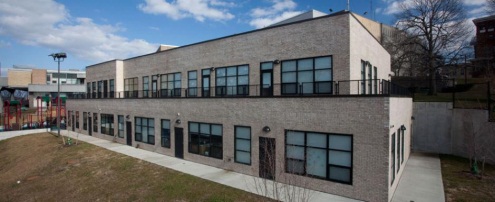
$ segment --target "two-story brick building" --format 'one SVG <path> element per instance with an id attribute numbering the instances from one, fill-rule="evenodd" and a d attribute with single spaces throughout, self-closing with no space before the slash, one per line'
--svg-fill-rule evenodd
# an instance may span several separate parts
<path id="1" fill-rule="evenodd" d="M 87 93 L 85 99 L 69 99 L 67 105 L 72 120 L 70 130 L 111 140 L 148 150 L 241 173 L 272 179 L 283 182 L 290 178 L 306 183 L 299 185 L 312 189 L 356 199 L 371 201 L 390 201 L 409 156 L 412 98 L 396 96 L 396 89 L 388 82 L 390 71 L 390 56 L 375 37 L 365 28 L 352 12 L 340 12 L 335 14 L 287 23 L 180 47 L 160 48 L 157 52 L 128 59 L 107 61 L 87 67 Z"/>

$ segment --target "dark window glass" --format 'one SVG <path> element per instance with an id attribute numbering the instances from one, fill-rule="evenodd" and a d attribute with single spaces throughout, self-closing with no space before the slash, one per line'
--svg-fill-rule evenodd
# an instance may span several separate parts
<path id="1" fill-rule="evenodd" d="M 93 113 L 93 132 L 98 132 L 98 113 Z"/>
<path id="2" fill-rule="evenodd" d="M 76 128 L 79 129 L 79 111 L 76 111 Z"/>
<path id="3" fill-rule="evenodd" d="M 223 67 L 215 69 L 216 77 L 216 83 L 215 94 L 216 96 L 237 95 L 249 95 L 249 65 L 240 65 L 242 66 Z"/>
<path id="4" fill-rule="evenodd" d="M 110 98 L 114 98 L 115 96 L 115 81 L 116 80 L 112 79 L 109 81 L 110 85 Z"/>
<path id="5" fill-rule="evenodd" d="M 143 79 L 143 87 L 142 85 L 143 89 L 142 89 L 143 91 L 143 97 L 149 97 L 149 76 L 144 76 Z"/>
<path id="6" fill-rule="evenodd" d="M 83 112 L 83 130 L 87 130 L 87 112 Z"/>
<path id="7" fill-rule="evenodd" d="M 164 74 L 160 76 L 161 83 L 160 88 L 161 86 L 161 92 L 160 90 L 161 97 L 180 97 L 181 95 L 181 73 L 173 73 L 169 74 Z"/>
<path id="8" fill-rule="evenodd" d="M 332 56 L 327 56 L 325 57 L 310 58 L 284 61 L 283 60 L 281 70 L 281 76 L 282 84 L 281 89 L 283 95 L 298 94 L 330 94 L 333 92 L 332 75 Z"/>
<path id="9" fill-rule="evenodd" d="M 205 123 L 189 122 L 189 152 L 192 153 L 215 158 L 222 159 L 223 157 L 222 127 L 222 125 Z"/>
<path id="10" fill-rule="evenodd" d="M 124 97 L 127 98 L 137 98 L 138 96 L 138 78 L 136 77 L 134 78 L 132 78 L 124 79 Z"/>

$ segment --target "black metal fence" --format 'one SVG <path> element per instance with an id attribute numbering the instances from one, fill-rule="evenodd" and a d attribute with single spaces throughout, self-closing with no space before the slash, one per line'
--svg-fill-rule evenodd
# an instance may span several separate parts
<path id="1" fill-rule="evenodd" d="M 152 90 L 141 90 L 101 93 L 82 93 L 69 95 L 69 99 L 88 99 L 111 98 L 182 98 L 205 97 L 262 97 L 305 96 L 322 96 L 345 95 L 373 95 L 396 96 L 410 96 L 409 91 L 401 86 L 386 80 L 349 80 L 345 81 L 306 82 L 302 83 L 287 83 L 268 85 L 247 85 L 225 86 L 199 87 L 181 88 Z M 363 83 L 371 89 L 363 91 L 361 87 Z"/>

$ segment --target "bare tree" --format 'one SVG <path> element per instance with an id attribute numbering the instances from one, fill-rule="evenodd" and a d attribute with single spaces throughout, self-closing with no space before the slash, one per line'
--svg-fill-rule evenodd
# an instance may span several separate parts
<path id="1" fill-rule="evenodd" d="M 492 15 L 495 14 L 495 0 L 487 0 L 487 13 L 492 14 Z"/>
<path id="2" fill-rule="evenodd" d="M 466 12 L 462 0 L 411 0 L 409 1 L 404 1 L 399 5 L 400 11 L 396 16 L 397 20 L 397 27 L 407 33 L 414 43 L 421 47 L 424 56 L 423 60 L 426 61 L 426 69 L 428 70 L 430 79 L 430 90 L 429 94 L 436 95 L 436 69 L 443 64 L 439 61 L 440 56 L 445 60 L 456 57 L 468 44 L 466 40 L 470 31 L 467 23 Z"/>
<path id="3" fill-rule="evenodd" d="M 303 202 L 309 201 L 313 195 L 315 191 L 308 188 L 310 184 L 314 185 L 314 180 L 312 181 L 306 176 L 301 176 L 293 174 L 285 173 L 286 167 L 288 162 L 284 162 L 285 159 L 277 158 L 274 152 L 271 151 L 272 146 L 265 142 L 266 143 L 259 148 L 265 153 L 266 157 L 265 162 L 259 162 L 263 165 L 261 169 L 267 169 L 260 173 L 261 177 L 252 177 L 252 184 L 255 192 L 260 195 L 278 200 L 278 201 Z M 290 167 L 294 167 L 297 165 L 289 166 Z"/>

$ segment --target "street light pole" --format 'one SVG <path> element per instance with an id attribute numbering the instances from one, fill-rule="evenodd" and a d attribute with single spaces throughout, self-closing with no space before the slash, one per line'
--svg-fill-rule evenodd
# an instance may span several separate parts
<path id="1" fill-rule="evenodd" d="M 57 88 L 58 86 L 57 95 L 57 128 L 58 132 L 57 134 L 59 138 L 60 136 L 60 121 L 61 113 L 60 108 L 61 110 L 60 87 L 60 62 L 65 60 L 66 56 L 67 58 L 66 53 L 57 53 L 51 54 L 48 56 L 52 56 L 55 62 L 56 60 L 58 64 L 58 65 Z"/>

